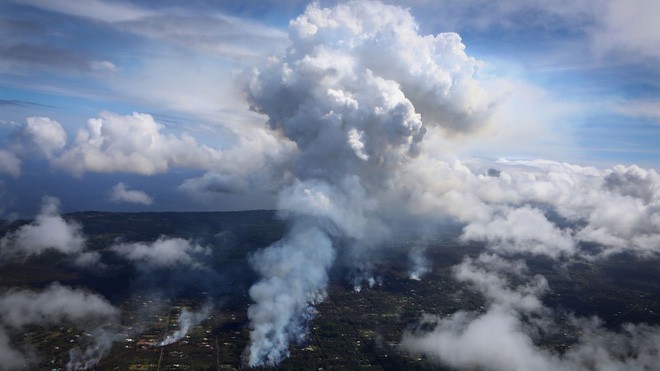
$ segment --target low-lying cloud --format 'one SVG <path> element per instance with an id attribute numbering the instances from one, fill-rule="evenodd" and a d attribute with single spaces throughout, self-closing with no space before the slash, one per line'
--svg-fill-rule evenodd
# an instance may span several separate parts
<path id="1" fill-rule="evenodd" d="M 495 255 L 484 253 L 476 259 L 467 258 L 454 269 L 454 277 L 480 292 L 488 300 L 488 308 L 483 312 L 459 311 L 445 317 L 426 315 L 419 322 L 432 330 L 410 330 L 405 332 L 400 345 L 403 350 L 415 354 L 425 354 L 441 364 L 460 369 L 517 370 L 568 370 L 591 369 L 602 370 L 653 369 L 660 358 L 660 328 L 642 324 L 624 324 L 619 331 L 605 329 L 597 317 L 585 318 L 569 315 L 569 322 L 576 335 L 576 342 L 563 354 L 537 344 L 563 327 L 556 319 L 551 308 L 544 306 L 541 300 L 542 295 L 549 290 L 547 282 L 543 276 L 530 277 L 524 263 L 519 260 L 507 260 Z M 512 277 L 524 283 L 513 284 Z"/>
<path id="2" fill-rule="evenodd" d="M 572 256 L 591 258 L 602 257 L 626 251 L 642 256 L 653 256 L 660 252 L 660 178 L 654 170 L 647 170 L 634 166 L 618 166 L 604 170 L 544 160 L 530 161 L 500 161 L 496 164 L 499 168 L 498 176 L 489 176 L 483 166 L 469 167 L 458 162 L 451 164 L 442 160 L 418 159 L 422 164 L 411 163 L 401 174 L 402 178 L 397 180 L 399 189 L 414 196 L 408 206 L 412 214 L 431 215 L 439 213 L 450 215 L 465 225 L 461 238 L 466 241 L 483 241 L 489 249 L 503 253 L 530 253 L 554 258 Z M 596 243 L 599 247 L 596 251 L 584 248 L 583 243 Z M 418 181 L 414 183 L 407 181 L 412 177 Z"/>
<path id="3" fill-rule="evenodd" d="M 111 246 L 110 250 L 130 261 L 143 266 L 150 267 L 172 267 L 184 265 L 200 268 L 204 265 L 200 262 L 201 258 L 210 254 L 210 249 L 187 240 L 180 238 L 175 238 L 162 236 L 152 242 L 142 242 L 122 243 Z"/>
<path id="4" fill-rule="evenodd" d="M 120 182 L 111 189 L 110 200 L 116 202 L 123 202 L 128 203 L 139 204 L 148 206 L 153 204 L 154 202 L 153 198 L 146 193 L 142 191 L 137 190 L 129 189 L 129 187 L 122 182 Z"/>
<path id="5" fill-rule="evenodd" d="M 60 204 L 59 199 L 47 196 L 43 198 L 41 211 L 31 223 L 24 225 L 13 231 L 8 232 L 0 241 L 0 254 L 6 259 L 20 259 L 41 254 L 50 249 L 66 254 L 80 254 L 85 250 L 86 240 L 81 227 L 76 221 L 64 219 L 59 213 Z"/>

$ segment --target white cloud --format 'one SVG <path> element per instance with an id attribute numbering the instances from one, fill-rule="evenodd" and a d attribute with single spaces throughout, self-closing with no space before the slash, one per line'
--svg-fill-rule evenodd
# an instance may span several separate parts
<path id="1" fill-rule="evenodd" d="M 129 189 L 122 181 L 112 188 L 111 192 L 110 199 L 115 202 L 123 202 L 139 204 L 144 205 L 150 205 L 154 202 L 152 197 L 142 191 L 134 190 Z"/>
<path id="2" fill-rule="evenodd" d="M 499 161 L 493 164 L 472 162 L 475 171 L 458 162 L 451 164 L 422 156 L 410 162 L 397 177 L 396 188 L 402 198 L 409 201 L 408 207 L 411 213 L 426 215 L 447 214 L 465 224 L 462 239 L 486 242 L 488 247 L 501 253 L 540 254 L 554 258 L 576 255 L 587 257 L 604 256 L 628 250 L 642 257 L 660 253 L 660 247 L 655 243 L 660 237 L 660 216 L 658 205 L 660 198 L 660 176 L 653 170 L 647 170 L 634 166 L 618 166 L 603 170 L 544 160 L 528 161 Z M 603 248 L 599 253 L 582 250 L 580 242 L 596 242 Z M 499 169 L 496 176 L 488 176 L 486 170 L 489 166 Z"/>
<path id="3" fill-rule="evenodd" d="M 59 215 L 60 202 L 55 198 L 47 196 L 43 198 L 41 211 L 31 223 L 24 225 L 13 231 L 8 232 L 0 241 L 0 253 L 5 259 L 12 258 L 23 258 L 40 254 L 49 249 L 53 249 L 65 254 L 79 254 L 85 249 L 86 239 L 79 224 L 73 220 L 67 221 Z"/>
<path id="4" fill-rule="evenodd" d="M 18 178 L 21 174 L 21 167 L 23 158 L 33 154 L 45 156 L 49 159 L 53 159 L 54 155 L 62 150 L 66 143 L 67 135 L 61 125 L 56 121 L 46 117 L 28 117 L 25 124 L 18 127 L 14 130 L 6 144 L 6 149 L 0 149 L 0 173 L 5 173 Z"/>
<path id="5" fill-rule="evenodd" d="M 248 102 L 255 111 L 267 115 L 269 125 L 296 144 L 297 149 L 287 169 L 294 180 L 285 184 L 279 194 L 278 208 L 282 216 L 297 226 L 279 243 L 266 250 L 273 257 L 267 261 L 253 260 L 254 268 L 265 276 L 250 290 L 255 303 L 250 307 L 251 339 L 248 362 L 252 366 L 277 364 L 286 356 L 289 342 L 305 334 L 309 311 L 317 296 L 325 293 L 328 260 L 303 256 L 292 261 L 278 252 L 296 249 L 303 234 L 317 234 L 325 256 L 335 255 L 329 236 L 339 236 L 358 257 L 362 248 L 387 235 L 378 215 L 377 195 L 388 187 L 393 173 L 419 153 L 419 146 L 426 131 L 423 121 L 450 134 L 471 132 L 476 129 L 489 110 L 490 99 L 474 75 L 479 63 L 465 53 L 463 44 L 457 34 L 420 35 L 413 17 L 404 9 L 375 2 L 354 1 L 324 9 L 315 3 L 308 6 L 303 14 L 290 23 L 291 46 L 279 56 L 270 59 L 265 67 L 255 69 L 245 79 Z M 277 293 L 282 282 L 301 288 L 286 296 L 287 304 L 280 307 L 272 305 L 273 293 L 254 295 L 256 289 L 270 288 Z M 314 280 L 301 274 L 312 268 L 324 274 L 314 274 Z M 286 267 L 281 271 L 272 271 L 263 264 Z M 365 266 L 366 257 L 350 262 L 358 266 Z"/>
<path id="6" fill-rule="evenodd" d="M 622 59 L 634 62 L 647 62 L 660 60 L 660 31 L 657 26 L 657 17 L 660 12 L 660 3 L 654 0 L 639 0 L 631 2 L 611 0 L 606 3 L 604 12 L 597 21 L 596 26 L 591 35 L 593 39 L 593 47 L 596 53 L 613 54 Z"/>
<path id="7" fill-rule="evenodd" d="M 56 121 L 46 117 L 28 117 L 26 120 L 26 125 L 21 128 L 21 136 L 28 141 L 33 143 L 36 147 L 42 153 L 48 158 L 52 158 L 55 153 L 61 151 L 67 143 L 67 135 L 61 125 Z"/>
<path id="8" fill-rule="evenodd" d="M 432 332 L 419 336 L 406 333 L 403 338 L 401 346 L 409 352 L 427 354 L 440 362 L 454 368 L 465 369 L 484 369 L 505 371 L 514 370 L 557 370 L 556 366 L 546 360 L 546 352 L 537 348 L 530 337 L 521 332 L 521 324 L 516 314 L 501 307 L 493 307 L 484 314 L 479 316 L 472 313 L 458 312 L 447 318 L 424 317 L 421 321 L 438 323 Z"/>
<path id="9" fill-rule="evenodd" d="M 28 290 L 10 290 L 0 295 L 0 314 L 1 322 L 7 326 L 14 328 L 20 328 L 29 324 L 46 325 L 64 323 L 81 324 L 91 318 L 100 318 L 107 319 L 119 316 L 119 310 L 114 307 L 105 299 L 95 294 L 76 289 L 69 288 L 53 282 L 48 288 L 40 292 Z"/>
<path id="10" fill-rule="evenodd" d="M 113 73 L 118 71 L 118 67 L 116 65 L 109 61 L 105 60 L 101 61 L 94 61 L 90 62 L 90 66 L 92 70 L 103 73 Z"/>
<path id="11" fill-rule="evenodd" d="M 123 243 L 115 245 L 111 247 L 112 251 L 129 260 L 145 266 L 160 267 L 174 267 L 182 265 L 189 265 L 196 268 L 202 268 L 204 265 L 198 262 L 199 257 L 210 254 L 210 249 L 181 238 L 170 238 L 162 235 L 159 239 L 150 243 L 145 242 Z"/>
<path id="12" fill-rule="evenodd" d="M 199 145 L 195 139 L 185 133 L 179 137 L 174 135 L 161 133 L 163 126 L 157 123 L 150 115 L 137 113 L 125 116 L 103 111 L 98 118 L 89 120 L 87 129 L 80 129 L 72 146 L 66 149 L 62 155 L 53 161 L 54 165 L 79 175 L 87 171 L 100 172 L 124 172 L 148 175 L 165 172 L 172 167 L 211 168 L 213 163 L 220 160 L 221 152 L 204 145 Z"/>
<path id="13" fill-rule="evenodd" d="M 82 2 L 74 0 L 65 0 L 54 2 L 46 0 L 20 0 L 18 3 L 74 16 L 89 18 L 96 21 L 115 22 L 132 20 L 146 17 L 153 13 L 149 11 L 126 3 L 119 3 L 100 0 L 91 0 Z"/>
<path id="14" fill-rule="evenodd" d="M 419 35 L 419 28 L 410 13 L 400 8 L 367 1 L 342 3 L 329 9 L 314 3 L 289 25 L 292 44 L 284 54 L 270 59 L 265 67 L 255 69 L 246 81 L 248 101 L 253 109 L 268 116 L 268 124 L 296 143 L 298 150 L 290 170 L 295 179 L 281 190 L 278 207 L 286 218 L 349 239 L 348 245 L 364 251 L 376 234 L 383 213 L 400 213 L 403 208 L 424 220 L 437 220 L 438 214 L 448 215 L 464 224 L 462 240 L 483 241 L 491 251 L 506 256 L 544 255 L 554 259 L 577 256 L 593 259 L 628 250 L 640 256 L 660 253 L 660 235 L 658 197 L 660 186 L 653 172 L 644 173 L 630 167 L 599 170 L 549 160 L 489 163 L 497 169 L 489 174 L 477 160 L 467 166 L 458 161 L 446 161 L 434 146 L 450 143 L 457 148 L 473 139 L 472 148 L 510 149 L 509 141 L 520 142 L 513 147 L 528 152 L 537 142 L 527 140 L 556 132 L 555 120 L 583 109 L 526 84 L 510 103 L 503 99 L 507 89 L 515 90 L 510 82 L 483 80 L 477 72 L 483 65 L 465 53 L 465 46 L 457 34 Z M 289 325 L 304 332 L 298 317 L 269 306 L 268 297 L 256 296 L 252 308 L 270 308 L 268 315 L 250 317 L 253 333 L 249 365 L 275 364 L 286 356 L 287 340 L 300 335 L 281 330 Z M 539 278 L 512 290 L 484 271 L 458 270 L 458 278 L 470 281 L 506 311 L 545 310 L 538 297 L 546 280 Z M 592 22 L 589 11 L 569 20 L 578 5 L 563 10 L 560 5 L 545 6 L 539 2 L 526 7 L 509 2 L 494 8 L 519 15 L 532 8 L 551 12 L 562 25 L 556 29 L 573 26 L 575 22 Z M 533 341 L 524 333 L 510 341 L 529 348 L 529 355 L 538 353 Z M 492 312 L 501 330 L 521 325 L 516 315 L 505 318 L 509 323 L 498 322 L 502 317 L 499 312 Z M 519 368 L 542 366 L 547 359 L 541 356 L 534 358 L 520 358 Z M 570 129 L 566 124 L 563 133 L 551 138 L 555 151 L 565 145 Z M 497 136 L 495 145 L 479 141 L 491 135 Z M 585 242 L 600 243 L 595 250 L 585 249 Z M 282 243 L 289 243 L 300 231 L 294 230 Z M 260 330 L 268 326 L 278 329 L 269 335 Z M 270 284 L 270 276 L 254 286 Z M 432 143 L 423 143 L 423 137 L 431 135 Z M 549 95 L 553 103 L 544 109 Z M 500 366 L 506 370 L 509 359 Z"/>
<path id="15" fill-rule="evenodd" d="M 508 208 L 499 209 L 489 220 L 481 220 L 473 221 L 464 228 L 461 238 L 465 240 L 480 241 L 487 241 L 492 249 L 497 249 L 503 252 L 541 254 L 556 258 L 563 255 L 572 255 L 575 250 L 573 237 L 569 231 L 561 230 L 548 220 L 540 210 L 526 206 L 512 209 Z"/>

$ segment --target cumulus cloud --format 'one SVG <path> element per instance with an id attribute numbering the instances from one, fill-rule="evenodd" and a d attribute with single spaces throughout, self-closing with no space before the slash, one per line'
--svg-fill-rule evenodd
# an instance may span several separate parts
<path id="1" fill-rule="evenodd" d="M 13 231 L 8 232 L 0 241 L 0 254 L 6 259 L 24 258 L 40 254 L 50 249 L 66 254 L 81 254 L 85 248 L 86 239 L 79 224 L 72 220 L 66 220 L 59 214 L 60 202 L 55 198 L 47 196 L 43 198 L 41 211 L 31 223 L 24 225 Z"/>
<path id="2" fill-rule="evenodd" d="M 295 179 L 280 191 L 278 205 L 281 216 L 296 225 L 284 240 L 265 250 L 261 258 L 252 260 L 253 267 L 264 276 L 250 291 L 255 303 L 250 307 L 251 343 L 248 349 L 250 366 L 278 364 L 287 354 L 289 342 L 304 336 L 311 306 L 325 295 L 327 270 L 335 253 L 331 238 L 347 240 L 349 248 L 357 250 L 374 243 L 375 236 L 385 236 L 385 231 L 378 215 L 378 203 L 371 195 L 386 188 L 392 173 L 419 153 L 419 146 L 426 131 L 422 119 L 447 133 L 470 132 L 476 129 L 492 103 L 485 90 L 474 77 L 479 62 L 465 54 L 460 38 L 457 34 L 419 35 L 417 25 L 409 12 L 398 7 L 372 2 L 351 2 L 324 9 L 317 4 L 309 5 L 303 14 L 290 23 L 289 33 L 292 43 L 285 53 L 270 60 L 263 68 L 254 70 L 246 80 L 247 98 L 253 110 L 267 115 L 269 125 L 296 144 L 298 151 L 289 170 Z M 305 234 L 312 234 L 319 254 L 328 258 L 316 259 L 303 252 L 305 248 L 299 241 Z M 273 294 L 284 283 L 295 288 L 281 305 L 273 305 Z M 300 260 L 274 251 L 300 251 Z M 368 266 L 357 259 L 354 264 L 364 268 Z M 309 276 L 302 274 L 313 268 L 316 273 Z M 288 268 L 273 271 L 271 266 Z"/>
<path id="3" fill-rule="evenodd" d="M 266 250 L 298 249 L 296 236 L 308 228 L 325 235 L 330 243 L 319 243 L 325 256 L 334 248 L 332 239 L 338 239 L 358 258 L 388 232 L 386 213 L 406 213 L 431 222 L 443 214 L 463 224 L 462 241 L 482 241 L 491 252 L 503 256 L 543 255 L 555 259 L 577 256 L 596 260 L 625 250 L 644 257 L 660 253 L 659 181 L 653 170 L 619 166 L 604 170 L 544 160 L 526 161 L 500 161 L 493 163 L 446 161 L 433 150 L 422 140 L 430 133 L 446 142 L 482 131 L 499 100 L 497 89 L 476 77 L 481 63 L 468 56 L 458 34 L 421 35 L 414 19 L 407 10 L 374 2 L 347 2 L 328 9 L 313 3 L 289 25 L 291 45 L 284 54 L 271 58 L 263 67 L 254 69 L 245 80 L 248 101 L 254 111 L 267 115 L 269 127 L 280 132 L 298 146 L 289 169 L 293 180 L 282 187 L 278 200 L 279 215 L 295 226 L 283 241 Z M 253 287 L 269 286 L 275 293 L 277 281 L 304 288 L 284 306 L 271 305 L 272 298 L 253 292 L 249 316 L 252 330 L 248 365 L 275 365 L 287 355 L 288 343 L 305 334 L 306 313 L 325 288 L 325 275 L 314 275 L 319 281 L 314 284 L 289 272 L 303 272 L 290 265 L 303 263 L 274 254 L 267 261 L 253 260 L 253 268 L 265 276 Z M 492 265 L 482 271 L 458 267 L 457 277 L 475 285 L 494 301 L 491 315 L 508 329 L 519 325 L 516 315 L 509 316 L 509 312 L 545 311 L 538 297 L 547 287 L 544 279 L 535 277 L 526 285 L 510 289 L 501 274 L 491 275 Z M 357 272 L 369 267 L 368 260 L 352 259 Z M 290 267 L 285 271 L 264 271 L 264 265 Z M 525 335 L 511 341 L 530 345 L 535 352 L 533 344 Z M 329 262 L 308 260 L 326 270 Z"/>
<path id="4" fill-rule="evenodd" d="M 176 11 L 162 11 L 149 17 L 130 21 L 122 22 L 120 26 L 122 30 L 163 41 L 206 54 L 238 60 L 249 60 L 262 57 L 268 54 L 267 51 L 274 51 L 286 46 L 286 34 L 280 30 L 257 22 L 232 16 L 218 12 L 207 13 L 203 15 L 185 12 L 180 9 Z M 164 23 L 172 24 L 172 27 L 164 28 L 160 26 Z"/>
<path id="5" fill-rule="evenodd" d="M 492 249 L 502 250 L 510 252 L 528 253 L 551 256 L 555 258 L 561 255 L 572 254 L 575 250 L 574 241 L 570 232 L 562 230 L 549 221 L 541 210 L 527 206 L 517 208 L 506 208 L 494 212 L 489 220 L 480 220 L 472 222 L 463 228 L 462 240 L 487 241 Z"/>
<path id="6" fill-rule="evenodd" d="M 6 149 L 0 149 L 0 173 L 5 173 L 18 178 L 21 174 L 22 160 L 26 157 L 32 155 L 44 156 L 51 160 L 55 154 L 62 150 L 66 143 L 67 135 L 61 125 L 56 121 L 46 117 L 27 117 L 26 123 L 14 129 L 9 138 L 5 144 Z"/>
<path id="7" fill-rule="evenodd" d="M 199 268 L 204 266 L 198 262 L 198 257 L 210 254 L 210 249 L 181 238 L 171 238 L 164 236 L 160 236 L 157 240 L 150 243 L 143 242 L 123 243 L 112 246 L 111 250 L 121 256 L 129 260 L 142 265 L 154 267 L 172 267 L 180 265 L 188 265 Z"/>
<path id="8" fill-rule="evenodd" d="M 409 200 L 408 207 L 412 214 L 431 215 L 441 213 L 452 216 L 464 224 L 462 240 L 486 241 L 488 248 L 505 253 L 531 253 L 556 258 L 575 255 L 586 257 L 601 257 L 625 251 L 632 252 L 640 256 L 651 256 L 660 252 L 657 242 L 660 234 L 658 203 L 660 198 L 660 180 L 656 171 L 642 169 L 636 166 L 617 166 L 604 170 L 545 160 L 525 161 L 497 161 L 498 176 L 488 176 L 487 165 L 473 164 L 474 169 L 456 161 L 452 163 L 426 158 L 413 160 L 400 174 L 396 188 Z M 595 252 L 583 249 L 583 242 L 596 242 L 601 249 Z M 415 184 L 407 179 L 416 179 Z"/>
<path id="9" fill-rule="evenodd" d="M 165 172 L 172 167 L 210 168 L 212 163 L 220 160 L 220 152 L 205 145 L 199 145 L 194 138 L 184 133 L 181 137 L 160 133 L 163 126 L 157 123 L 151 115 L 136 113 L 124 116 L 108 112 L 102 112 L 99 118 L 89 120 L 87 129 L 79 129 L 74 144 L 59 157 L 53 161 L 54 165 L 78 175 L 88 171 L 97 172 L 123 172 L 150 175 Z"/>
<path id="10" fill-rule="evenodd" d="M 62 150 L 66 144 L 67 139 L 67 135 L 61 125 L 56 121 L 46 117 L 27 117 L 26 124 L 22 127 L 20 135 L 30 143 L 36 146 L 39 151 L 48 158 L 52 158 L 55 153 Z"/>
<path id="11" fill-rule="evenodd" d="M 316 282 L 301 274 L 312 268 L 303 265 L 315 264 L 314 271 L 324 272 L 332 262 L 327 259 L 318 260 L 301 253 L 300 260 L 267 251 L 294 251 L 304 249 L 297 240 L 310 228 L 322 256 L 334 256 L 333 239 L 340 239 L 354 252 L 353 271 L 361 277 L 371 277 L 363 250 L 388 234 L 380 215 L 378 195 L 391 186 L 392 175 L 419 154 L 421 142 L 427 130 L 421 121 L 449 135 L 473 132 L 479 128 L 483 118 L 490 113 L 493 102 L 485 88 L 475 77 L 480 63 L 465 53 L 460 37 L 456 34 L 420 35 L 415 21 L 408 11 L 381 3 L 355 1 L 323 9 L 317 4 L 309 5 L 303 14 L 290 23 L 289 32 L 292 44 L 285 53 L 272 59 L 245 79 L 247 96 L 252 109 L 268 116 L 269 125 L 295 143 L 298 150 L 289 169 L 294 179 L 279 191 L 278 208 L 281 216 L 295 225 L 284 240 L 267 249 L 262 256 L 270 259 L 253 259 L 253 267 L 265 277 L 250 291 L 254 302 L 249 311 L 252 330 L 248 362 L 250 366 L 278 364 L 288 351 L 288 343 L 305 335 L 309 308 L 325 295 L 326 273 L 312 275 Z M 272 295 L 263 295 L 255 288 L 265 286 L 276 293 L 278 281 L 303 289 L 293 291 L 287 305 L 272 305 Z M 286 271 L 271 271 L 268 266 L 287 266 Z"/>
<path id="12" fill-rule="evenodd" d="M 123 202 L 139 204 L 144 205 L 150 205 L 154 203 L 153 198 L 146 193 L 142 191 L 134 190 L 129 189 L 122 181 L 112 188 L 110 197 L 111 201 L 118 202 Z"/>
<path id="13" fill-rule="evenodd" d="M 79 130 L 75 140 L 57 156 L 51 159 L 51 164 L 79 176 L 87 172 L 113 173 L 118 172 L 151 175 L 166 172 L 174 168 L 187 168 L 208 170 L 203 176 L 184 181 L 179 189 L 195 199 L 204 200 L 213 195 L 224 192 L 240 194 L 274 193 L 273 185 L 280 184 L 286 180 L 287 173 L 282 170 L 295 151 L 294 145 L 286 140 L 281 140 L 270 130 L 247 128 L 236 135 L 236 142 L 225 149 L 219 149 L 200 144 L 191 136 L 185 133 L 178 136 L 164 133 L 164 126 L 155 121 L 151 115 L 138 113 L 124 116 L 109 112 L 102 112 L 99 118 L 89 120 L 86 128 Z M 147 195 L 130 189 L 120 183 L 113 188 L 111 198 L 116 201 L 150 204 L 154 201 Z"/>

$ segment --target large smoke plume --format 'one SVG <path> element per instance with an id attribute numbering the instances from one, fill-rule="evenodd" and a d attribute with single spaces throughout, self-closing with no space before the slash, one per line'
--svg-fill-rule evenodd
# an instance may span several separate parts
<path id="1" fill-rule="evenodd" d="M 660 177 L 652 170 L 619 166 L 604 170 L 543 160 L 489 163 L 472 161 L 468 166 L 457 160 L 440 159 L 422 139 L 432 133 L 437 144 L 468 136 L 490 122 L 487 116 L 497 108 L 498 97 L 475 77 L 480 63 L 467 55 L 458 34 L 419 35 L 417 24 L 407 10 L 374 2 L 350 2 L 328 9 L 312 3 L 303 14 L 290 23 L 291 47 L 246 78 L 246 93 L 252 109 L 267 116 L 269 126 L 294 143 L 298 149 L 288 173 L 293 180 L 279 192 L 279 215 L 291 225 L 287 237 L 252 257 L 252 266 L 263 278 L 249 290 L 254 303 L 250 306 L 251 343 L 246 352 L 249 366 L 275 365 L 288 355 L 289 342 L 304 340 L 316 304 L 325 297 L 329 268 L 339 254 L 350 256 L 356 289 L 372 278 L 368 255 L 397 229 L 392 221 L 429 224 L 418 230 L 433 228 L 433 223 L 447 217 L 464 225 L 460 240 L 483 242 L 493 255 L 483 255 L 479 261 L 467 261 L 456 268 L 456 279 L 474 284 L 493 304 L 484 316 L 461 312 L 440 321 L 440 331 L 448 345 L 438 357 L 461 356 L 449 347 L 472 324 L 491 324 L 504 332 L 520 326 L 518 313 L 548 316 L 538 297 L 548 288 L 544 277 L 528 277 L 520 263 L 510 261 L 509 256 L 532 254 L 557 259 L 573 258 L 600 259 L 626 250 L 642 257 L 657 255 L 660 250 Z M 413 249 L 411 277 L 416 278 L 428 268 L 421 252 Z M 519 367 L 544 365 L 547 355 L 541 349 Z M 527 283 L 510 289 L 504 276 L 514 274 Z M 635 328 L 633 332 L 654 338 L 657 328 Z M 423 346 L 410 335 L 403 340 L 408 350 Z M 481 367 L 484 363 L 449 362 L 456 367 Z M 510 341 L 533 346 L 524 334 Z M 594 332 L 621 340 L 618 334 L 605 333 L 594 326 Z M 551 358 L 552 363 L 561 365 L 568 360 Z"/>
<path id="2" fill-rule="evenodd" d="M 314 315 L 313 305 L 324 298 L 328 279 L 327 270 L 333 262 L 337 244 L 356 250 L 374 245 L 388 230 L 379 216 L 380 196 L 390 187 L 394 172 L 419 153 L 419 145 L 426 131 L 421 120 L 442 127 L 447 132 L 463 132 L 473 129 L 487 109 L 483 90 L 473 77 L 478 62 L 466 55 L 459 36 L 453 33 L 434 35 L 419 35 L 413 17 L 402 8 L 369 2 L 352 2 L 330 9 L 322 9 L 316 3 L 308 6 L 305 13 L 290 23 L 291 46 L 281 56 L 274 58 L 263 69 L 255 69 L 248 81 L 247 94 L 252 109 L 268 116 L 269 125 L 295 143 L 298 151 L 291 172 L 295 180 L 280 192 L 278 206 L 282 216 L 291 226 L 286 237 L 253 257 L 252 266 L 263 278 L 249 290 L 253 301 L 248 313 L 251 329 L 251 343 L 247 351 L 249 366 L 275 365 L 288 355 L 289 342 L 305 339 L 308 320 Z"/>

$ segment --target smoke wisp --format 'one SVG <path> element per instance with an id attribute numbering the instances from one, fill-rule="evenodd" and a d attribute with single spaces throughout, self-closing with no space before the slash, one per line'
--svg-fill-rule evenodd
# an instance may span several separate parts
<path id="1" fill-rule="evenodd" d="M 0 239 L 0 255 L 5 259 L 22 259 L 41 254 L 47 250 L 52 249 L 65 254 L 81 254 L 85 248 L 86 238 L 82 232 L 82 227 L 74 221 L 65 220 L 59 213 L 60 205 L 59 199 L 47 196 L 43 198 L 41 210 L 32 223 L 21 226 L 16 230 L 8 233 Z"/>
<path id="2" fill-rule="evenodd" d="M 177 320 L 179 329 L 173 333 L 167 336 L 159 343 L 156 346 L 160 347 L 175 343 L 187 335 L 191 328 L 192 328 L 207 318 L 212 309 L 210 305 L 206 305 L 197 312 L 190 311 L 186 308 L 182 309 Z"/>
<path id="3" fill-rule="evenodd" d="M 408 257 L 410 262 L 410 268 L 408 274 L 410 279 L 415 280 L 421 280 L 422 277 L 431 270 L 431 265 L 429 261 L 425 256 L 426 248 L 422 246 L 418 245 L 410 249 Z"/>

